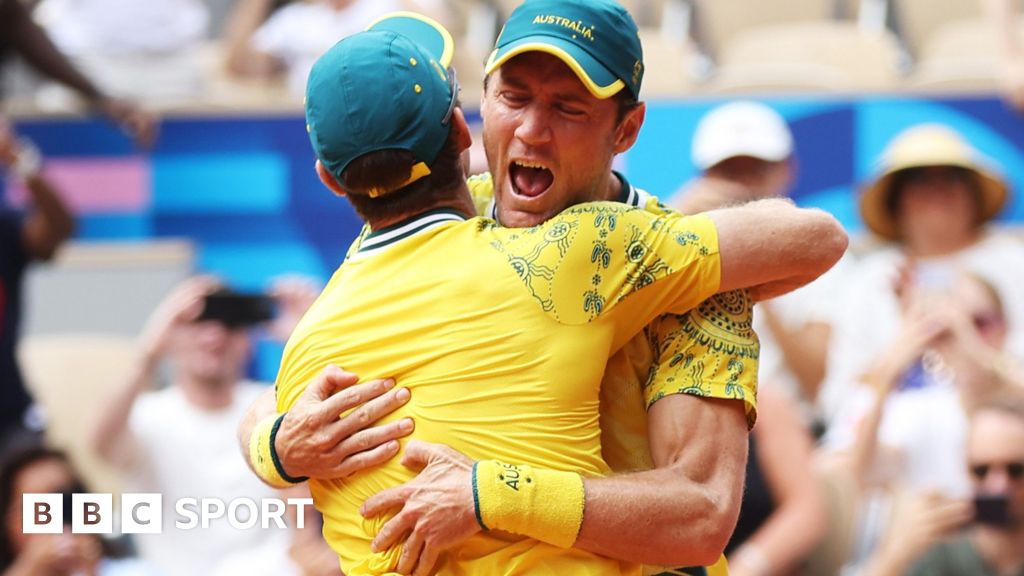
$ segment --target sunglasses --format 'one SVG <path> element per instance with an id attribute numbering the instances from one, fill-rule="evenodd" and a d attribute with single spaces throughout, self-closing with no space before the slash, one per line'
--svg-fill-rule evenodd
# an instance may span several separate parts
<path id="1" fill-rule="evenodd" d="M 1024 462 L 1011 462 L 1006 464 L 988 463 L 980 463 L 971 465 L 970 470 L 973 476 L 980 481 L 984 480 L 991 471 L 995 469 L 1001 468 L 1005 469 L 1007 476 L 1012 480 L 1017 481 L 1024 477 Z"/>
<path id="2" fill-rule="evenodd" d="M 456 76 L 455 68 L 448 68 L 447 71 L 448 81 L 451 94 L 451 99 L 447 111 L 442 120 L 442 125 L 448 125 L 454 112 L 458 99 L 460 88 Z"/>

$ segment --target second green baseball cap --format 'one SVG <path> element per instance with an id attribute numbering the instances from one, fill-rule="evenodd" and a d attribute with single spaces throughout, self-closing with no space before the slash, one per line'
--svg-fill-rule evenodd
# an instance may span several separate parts
<path id="1" fill-rule="evenodd" d="M 457 95 L 457 83 L 448 69 L 454 49 L 451 36 L 440 24 L 424 16 L 409 12 L 400 12 L 383 17 L 364 31 L 341 40 L 317 60 L 308 76 L 305 107 L 308 133 L 317 158 L 340 183 L 342 174 L 352 161 L 368 153 L 389 149 L 406 150 L 412 153 L 416 161 L 407 185 L 430 173 L 429 167 L 438 156 L 450 133 L 450 121 Z M 374 191 L 371 196 L 386 194 L 389 190 Z"/>
<path id="2" fill-rule="evenodd" d="M 613 0 L 526 0 L 512 12 L 496 43 L 496 48 L 489 57 L 485 71 L 489 74 L 512 58 L 522 53 L 536 51 L 552 54 L 569 66 L 593 95 L 600 99 L 608 98 L 626 88 L 638 99 L 644 70 L 641 42 L 636 24 L 624 7 Z"/>

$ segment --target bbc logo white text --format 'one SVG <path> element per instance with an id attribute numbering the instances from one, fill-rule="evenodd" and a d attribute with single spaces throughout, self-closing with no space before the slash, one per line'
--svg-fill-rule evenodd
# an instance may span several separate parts
<path id="1" fill-rule="evenodd" d="M 180 530 L 208 529 L 214 521 L 227 521 L 232 528 L 243 530 L 259 527 L 263 529 L 275 528 L 286 529 L 285 515 L 289 506 L 296 507 L 296 528 L 304 528 L 304 507 L 313 505 L 311 498 L 265 499 L 238 498 L 228 501 L 216 498 L 181 498 L 174 503 L 174 528 Z M 23 494 L 23 534 L 62 533 L 69 523 L 72 533 L 113 534 L 115 511 L 112 494 L 71 494 L 70 510 L 65 510 L 68 501 L 65 494 Z M 158 534 L 163 532 L 163 498 L 161 494 L 149 493 L 126 493 L 121 495 L 119 534 Z"/>

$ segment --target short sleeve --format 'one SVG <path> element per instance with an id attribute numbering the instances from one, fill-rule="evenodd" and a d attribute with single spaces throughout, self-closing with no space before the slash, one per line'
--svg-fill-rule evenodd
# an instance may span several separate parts
<path id="1" fill-rule="evenodd" d="M 674 394 L 686 394 L 712 398 L 742 400 L 745 405 L 749 428 L 756 422 L 759 348 L 758 338 L 752 327 L 753 315 L 753 302 L 746 290 L 739 290 L 713 296 L 686 314 L 662 316 L 652 323 L 649 333 L 655 353 L 655 362 L 649 378 L 644 387 L 645 402 L 648 408 L 663 397 Z"/>

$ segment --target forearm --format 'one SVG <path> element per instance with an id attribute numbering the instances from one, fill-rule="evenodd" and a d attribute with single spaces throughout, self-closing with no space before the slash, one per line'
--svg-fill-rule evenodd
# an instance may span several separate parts
<path id="1" fill-rule="evenodd" d="M 586 502 L 581 530 L 574 547 L 618 559 L 665 566 L 710 565 L 717 561 L 736 524 L 738 509 L 730 499 L 724 498 L 712 487 L 681 477 L 678 470 L 663 468 L 615 477 L 590 479 L 585 480 Z"/>
<path id="2" fill-rule="evenodd" d="M 48 259 L 52 257 L 58 247 L 74 234 L 75 222 L 73 214 L 56 191 L 42 175 L 37 173 L 26 178 L 26 185 L 32 200 L 33 209 L 26 222 L 27 245 L 35 258 Z"/>
<path id="3" fill-rule="evenodd" d="M 151 356 L 141 353 L 133 363 L 128 374 L 116 388 L 100 411 L 92 433 L 92 443 L 95 451 L 103 460 L 113 464 L 124 464 L 130 453 L 131 445 L 134 440 L 130 433 L 129 424 L 131 412 L 135 402 L 141 393 L 152 386 L 158 361 Z"/>
<path id="4" fill-rule="evenodd" d="M 842 256 L 848 244 L 847 235 L 836 219 L 824 211 L 798 208 L 787 201 L 773 199 L 752 202 L 743 206 L 708 212 L 718 229 L 719 249 L 721 261 L 721 291 L 750 287 L 758 300 L 790 291 L 811 282 L 832 267 Z"/>
<path id="5" fill-rule="evenodd" d="M 737 553 L 737 558 L 744 547 L 750 545 L 757 549 L 763 556 L 770 570 L 767 574 L 789 574 L 810 552 L 821 539 L 825 530 L 825 522 L 821 508 L 810 498 L 816 498 L 820 495 L 816 492 L 812 495 L 805 495 L 779 507 L 768 519 L 744 544 Z"/>
<path id="6" fill-rule="evenodd" d="M 775 311 L 770 302 L 766 303 L 756 310 L 765 320 L 782 354 L 785 365 L 795 377 L 805 399 L 812 402 L 817 398 L 817 392 L 825 374 L 825 366 L 829 339 L 831 330 L 829 325 L 821 322 L 809 322 L 796 329 L 789 329 Z"/>
<path id="7" fill-rule="evenodd" d="M 269 16 L 272 6 L 271 0 L 242 0 L 236 4 L 225 30 L 224 39 L 226 58 L 226 67 L 230 72 L 239 76 L 266 76 L 279 68 L 271 56 L 252 50 L 251 43 L 252 36 Z"/>
<path id="8" fill-rule="evenodd" d="M 19 2 L 5 2 L 2 17 L 4 35 L 21 56 L 41 73 L 76 91 L 89 102 L 93 103 L 102 98 L 103 94 L 92 82 L 77 70 L 67 58 L 53 43 L 46 34 L 32 19 L 26 8 Z"/>
<path id="9" fill-rule="evenodd" d="M 884 412 L 885 398 L 882 394 L 877 394 L 873 401 L 868 413 L 859 424 L 853 449 L 853 460 L 852 464 L 854 479 L 861 488 L 865 487 L 869 482 L 870 472 L 874 464 L 877 452 L 878 436 L 879 429 Z"/>

